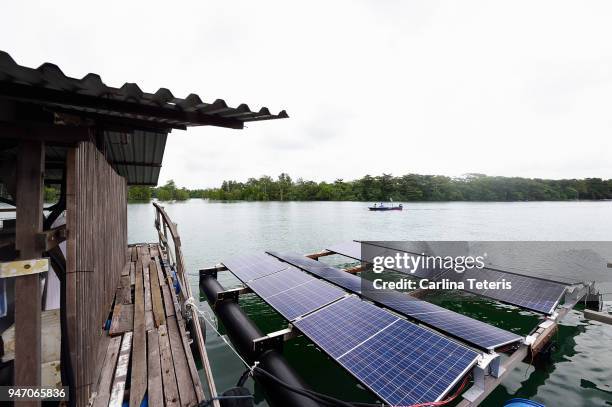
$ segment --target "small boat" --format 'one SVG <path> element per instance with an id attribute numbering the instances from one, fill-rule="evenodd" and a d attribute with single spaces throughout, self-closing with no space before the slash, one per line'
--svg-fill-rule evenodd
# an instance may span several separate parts
<path id="1" fill-rule="evenodd" d="M 403 210 L 403 208 L 402 204 L 400 204 L 397 206 L 385 206 L 381 204 L 380 206 L 375 205 L 367 208 L 371 211 L 382 211 L 399 210 L 399 211 Z"/>

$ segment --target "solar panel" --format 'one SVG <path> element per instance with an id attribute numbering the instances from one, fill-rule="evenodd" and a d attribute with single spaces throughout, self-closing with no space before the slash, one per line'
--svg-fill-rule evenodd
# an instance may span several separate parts
<path id="1" fill-rule="evenodd" d="M 323 263 L 298 254 L 279 253 L 270 251 L 269 254 L 281 260 L 335 284 L 351 292 L 357 293 L 361 293 L 361 278 L 333 267 L 327 265 Z"/>
<path id="2" fill-rule="evenodd" d="M 349 297 L 326 307 L 295 322 L 295 326 L 366 386 L 391 405 L 406 405 L 440 400 L 460 379 L 477 360 L 477 353 L 422 327 L 413 324 L 366 302 L 361 301 L 355 297 Z"/>
<path id="3" fill-rule="evenodd" d="M 483 349 L 493 349 L 504 345 L 522 340 L 522 337 L 513 333 L 427 302 L 418 299 L 407 294 L 389 290 L 379 290 L 374 288 L 372 282 L 317 261 L 303 256 L 274 253 L 275 256 L 319 277 L 338 285 L 354 293 L 362 295 L 367 298 L 394 311 L 430 326 Z M 345 279 L 350 279 L 351 283 L 343 286 L 337 282 L 343 275 Z M 330 275 L 337 279 L 329 279 Z"/>
<path id="4" fill-rule="evenodd" d="M 290 321 L 316 310 L 345 296 L 345 292 L 334 286 L 314 278 L 295 268 L 291 267 L 285 270 L 246 283 L 252 290 L 288 320 Z"/>
<path id="5" fill-rule="evenodd" d="M 248 282 L 247 285 L 260 296 L 264 297 L 276 294 L 282 291 L 302 285 L 315 279 L 297 268 L 287 264 L 286 269 L 276 273 Z"/>
<path id="6" fill-rule="evenodd" d="M 340 243 L 327 247 L 327 250 L 353 259 L 361 261 L 361 243 L 353 241 L 346 242 Z"/>
<path id="7" fill-rule="evenodd" d="M 397 322 L 399 318 L 384 310 L 371 304 L 363 302 L 356 297 L 351 296 L 326 307 L 293 323 L 299 330 L 303 332 L 321 348 L 333 358 L 338 358 L 356 346 L 392 323 Z"/>
<path id="8" fill-rule="evenodd" d="M 375 257 L 384 257 L 393 256 L 403 251 L 393 248 L 388 248 L 361 242 L 345 242 L 328 247 L 327 250 L 347 257 L 366 262 L 372 263 Z M 444 274 L 448 270 L 434 267 L 427 267 L 424 265 L 419 265 L 418 267 L 409 271 L 402 269 L 393 270 L 415 276 L 420 278 L 437 279 Z"/>
<path id="9" fill-rule="evenodd" d="M 566 284 L 513 273 L 484 268 L 476 270 L 467 270 L 463 273 L 457 273 L 451 270 L 424 269 L 415 270 L 414 275 L 421 278 L 436 279 L 444 278 L 453 281 L 463 281 L 465 287 L 464 291 L 487 297 L 535 311 L 547 314 L 553 313 L 566 289 Z M 355 245 L 347 243 L 331 246 L 330 251 L 363 261 L 371 260 L 371 255 L 362 253 L 361 246 L 358 252 Z M 374 246 L 380 255 L 392 255 L 396 251 L 402 251 L 401 246 L 395 245 L 391 242 L 377 242 L 373 245 L 366 243 L 354 242 L 358 245 L 365 245 L 367 253 L 369 246 Z M 478 281 L 499 282 L 504 280 L 511 283 L 512 289 L 488 289 L 469 286 L 469 279 L 474 279 Z M 382 252 L 378 249 L 385 249 L 382 244 L 393 246 Z"/>
<path id="10" fill-rule="evenodd" d="M 339 363 L 386 402 L 392 405 L 408 405 L 441 400 L 475 363 L 479 354 L 434 333 L 404 320 L 399 320 L 342 357 L 338 359 Z"/>
<path id="11" fill-rule="evenodd" d="M 259 253 L 255 254 L 241 255 L 230 258 L 222 263 L 237 277 L 244 282 L 250 281 L 286 269 L 288 265 L 264 253 Z"/>
<path id="12" fill-rule="evenodd" d="M 471 292 L 532 310 L 547 314 L 551 314 L 555 309 L 564 293 L 567 287 L 565 284 L 520 275 L 487 269 L 485 270 L 474 270 L 468 273 L 464 273 L 463 279 L 466 283 L 466 291 Z M 491 288 L 487 289 L 469 288 L 467 279 L 471 278 L 479 281 L 500 282 L 504 280 L 511 284 L 511 289 L 501 289 Z"/>
<path id="13" fill-rule="evenodd" d="M 365 296 L 375 302 L 397 312 L 426 324 L 483 349 L 494 349 L 507 344 L 522 341 L 522 337 L 513 333 L 433 304 L 419 300 L 406 294 L 395 291 L 384 291 L 377 290 L 366 292 Z"/>

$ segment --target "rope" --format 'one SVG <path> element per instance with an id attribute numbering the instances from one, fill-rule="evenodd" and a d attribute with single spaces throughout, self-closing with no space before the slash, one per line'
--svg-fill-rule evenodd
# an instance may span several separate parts
<path id="1" fill-rule="evenodd" d="M 193 297 L 190 297 L 185 300 L 185 306 L 196 312 L 200 316 L 208 323 L 213 330 L 233 352 L 248 369 L 251 370 L 251 376 L 253 369 L 257 366 L 258 362 L 251 366 L 238 352 L 225 337 L 225 336 L 221 334 L 213 322 L 209 320 L 206 314 L 201 310 L 197 306 Z"/>

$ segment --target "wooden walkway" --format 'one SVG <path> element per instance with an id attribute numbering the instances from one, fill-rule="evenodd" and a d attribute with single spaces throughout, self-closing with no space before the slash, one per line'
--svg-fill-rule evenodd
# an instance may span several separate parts
<path id="1" fill-rule="evenodd" d="M 97 384 L 97 391 L 92 406 L 97 407 L 107 406 L 120 407 L 124 401 L 129 401 L 129 407 L 139 407 L 146 397 L 151 407 L 176 406 L 196 406 L 205 398 L 191 350 L 183 316 L 175 292 L 171 274 L 164 255 L 157 244 L 133 245 L 128 248 L 129 261 L 124 268 L 112 311 L 110 328 L 107 333 L 110 338 L 103 365 Z"/>

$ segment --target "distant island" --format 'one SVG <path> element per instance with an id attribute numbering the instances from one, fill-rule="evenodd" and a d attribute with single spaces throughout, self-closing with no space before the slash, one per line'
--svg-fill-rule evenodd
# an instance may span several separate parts
<path id="1" fill-rule="evenodd" d="M 129 202 L 149 201 L 153 198 L 163 201 L 203 198 L 219 200 L 274 201 L 366 201 L 370 202 L 397 201 L 435 202 L 446 201 L 536 201 L 591 200 L 612 199 L 612 179 L 605 180 L 598 178 L 552 180 L 490 176 L 482 174 L 468 174 L 462 177 L 455 178 L 444 176 L 411 174 L 400 176 L 385 174 L 378 176 L 367 175 L 357 180 L 347 181 L 338 179 L 333 182 L 321 182 L 309 181 L 299 178 L 295 181 L 287 174 L 283 173 L 275 179 L 269 176 L 263 176 L 259 178 L 249 178 L 246 182 L 224 181 L 219 188 L 195 189 L 179 188 L 172 179 L 161 187 L 129 186 Z"/>

